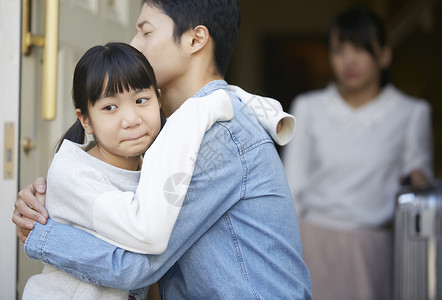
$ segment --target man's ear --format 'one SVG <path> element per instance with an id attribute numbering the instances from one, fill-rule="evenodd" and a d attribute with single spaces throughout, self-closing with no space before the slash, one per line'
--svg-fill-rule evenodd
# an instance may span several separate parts
<path id="1" fill-rule="evenodd" d="M 189 37 L 191 38 L 189 42 L 190 44 L 190 49 L 192 53 L 198 52 L 206 46 L 210 38 L 210 36 L 209 31 L 207 27 L 202 25 L 198 25 L 190 32 L 191 36 Z"/>
<path id="2" fill-rule="evenodd" d="M 76 109 L 75 112 L 77 117 L 80 121 L 85 131 L 89 134 L 93 134 L 93 129 L 89 119 L 87 115 L 86 114 L 82 114 L 80 109 Z"/>
<path id="3" fill-rule="evenodd" d="M 158 102 L 159 107 L 161 108 L 161 96 L 162 92 L 161 89 L 157 88 L 159 89 L 157 89 L 158 93 L 159 96 L 157 100 Z"/>
<path id="4" fill-rule="evenodd" d="M 391 47 L 387 46 L 384 46 L 381 50 L 381 52 L 379 58 L 379 64 L 381 68 L 381 69 L 385 69 L 389 67 L 391 63 L 392 59 L 392 51 Z"/>

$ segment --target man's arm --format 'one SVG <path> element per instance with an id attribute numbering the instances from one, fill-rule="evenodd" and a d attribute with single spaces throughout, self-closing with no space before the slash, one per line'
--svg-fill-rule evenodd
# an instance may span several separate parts
<path id="1" fill-rule="evenodd" d="M 151 267 L 150 261 L 147 255 L 130 252 L 112 245 L 84 231 L 68 225 L 63 225 L 49 219 L 46 225 L 36 223 L 34 228 L 29 235 L 25 243 L 25 251 L 31 258 L 38 259 L 55 266 L 60 269 L 86 282 L 107 286 L 113 286 L 118 282 L 118 288 L 130 290 L 143 287 L 156 281 L 160 278 L 160 275 L 156 276 L 155 272 L 150 272 L 149 275 L 152 279 L 149 283 L 144 275 Z"/>
<path id="2" fill-rule="evenodd" d="M 39 178 L 18 193 L 12 220 L 16 225 L 17 236 L 25 243 L 25 250 L 30 257 L 53 265 L 86 282 L 108 286 L 114 286 L 118 283 L 119 288 L 129 290 L 144 287 L 149 284 L 156 282 L 161 275 L 152 271 L 148 273 L 145 272 L 153 268 L 147 255 L 129 252 L 108 243 L 84 231 L 68 225 L 63 225 L 48 219 L 48 214 L 44 206 L 46 189 L 46 182 L 43 178 Z M 142 276 L 144 273 L 149 277 Z M 78 254 L 82 257 L 77 258 Z"/>

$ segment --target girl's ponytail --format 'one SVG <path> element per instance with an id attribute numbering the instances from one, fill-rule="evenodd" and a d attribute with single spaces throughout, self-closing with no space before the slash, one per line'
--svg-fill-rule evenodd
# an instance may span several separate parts
<path id="1" fill-rule="evenodd" d="M 58 142 L 56 146 L 56 153 L 60 149 L 61 145 L 65 139 L 69 140 L 76 143 L 83 144 L 85 139 L 85 131 L 79 119 L 77 119 L 75 123 L 70 127 L 64 135 Z"/>

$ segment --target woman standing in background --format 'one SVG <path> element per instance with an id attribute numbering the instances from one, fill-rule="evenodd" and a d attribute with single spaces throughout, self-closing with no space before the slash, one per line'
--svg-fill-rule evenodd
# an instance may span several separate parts
<path id="1" fill-rule="evenodd" d="M 303 246 L 303 255 L 311 273 L 313 295 L 314 299 L 392 299 L 392 271 L 393 239 L 391 225 L 395 204 L 395 195 L 399 188 L 401 180 L 409 176 L 412 185 L 425 187 L 432 177 L 432 141 L 430 108 L 427 102 L 405 95 L 388 82 L 387 69 L 391 61 L 391 50 L 388 46 L 385 27 L 381 20 L 369 9 L 360 6 L 347 9 L 335 18 L 330 27 L 328 37 L 329 59 L 336 80 L 323 90 L 310 92 L 299 96 L 294 100 L 291 111 L 297 119 L 297 130 L 294 140 L 283 149 L 283 159 L 290 187 L 298 213 Z"/>

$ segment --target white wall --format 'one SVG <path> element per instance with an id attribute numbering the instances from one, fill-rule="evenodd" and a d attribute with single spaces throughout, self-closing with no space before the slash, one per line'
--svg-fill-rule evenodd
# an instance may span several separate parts
<path id="1" fill-rule="evenodd" d="M 19 98 L 20 52 L 20 5 L 21 1 L 13 0 L 0 0 L 0 80 L 0 250 L 0 299 L 16 299 L 16 249 L 17 241 L 15 233 L 15 227 L 11 221 L 13 206 L 17 193 L 18 179 L 18 164 Z M 5 179 L 4 175 L 5 123 L 14 123 L 14 141 L 15 145 L 14 158 L 14 174 L 12 179 Z"/>

